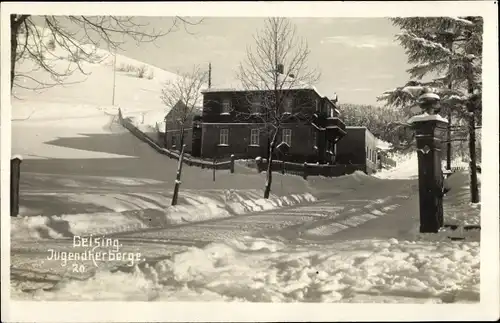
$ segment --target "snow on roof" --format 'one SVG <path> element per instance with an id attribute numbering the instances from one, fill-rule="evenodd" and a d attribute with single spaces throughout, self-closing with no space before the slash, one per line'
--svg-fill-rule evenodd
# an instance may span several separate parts
<path id="1" fill-rule="evenodd" d="M 251 88 L 246 88 L 241 83 L 225 85 L 218 87 L 212 87 L 204 89 L 200 92 L 205 93 L 228 92 L 260 91 L 266 91 L 266 85 L 262 84 L 260 88 L 259 87 Z M 292 79 L 288 82 L 284 77 L 279 81 L 283 83 L 282 90 L 312 90 L 316 92 L 319 96 L 323 98 L 327 98 L 327 96 L 323 95 L 316 87 L 310 84 L 307 84 L 303 82 L 299 82 Z M 336 99 L 336 93 L 335 96 Z"/>
<path id="2" fill-rule="evenodd" d="M 415 122 L 434 121 L 440 121 L 446 123 L 449 121 L 438 114 L 432 115 L 427 114 L 429 113 L 422 113 L 424 114 L 414 116 L 409 119 L 408 122 L 410 124 Z"/>

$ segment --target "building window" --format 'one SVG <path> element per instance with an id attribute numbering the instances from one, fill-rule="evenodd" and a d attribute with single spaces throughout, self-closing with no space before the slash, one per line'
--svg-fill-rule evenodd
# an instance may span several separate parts
<path id="1" fill-rule="evenodd" d="M 371 149 L 367 148 L 368 150 L 367 159 L 370 160 L 371 158 Z"/>
<path id="2" fill-rule="evenodd" d="M 224 98 L 226 99 L 223 99 L 222 109 L 222 113 L 225 114 L 229 114 L 231 111 L 232 106 L 231 105 L 231 100 L 228 98 Z"/>
<path id="3" fill-rule="evenodd" d="M 283 141 L 291 147 L 292 131 L 291 129 L 283 129 L 282 136 L 282 141 Z"/>
<path id="4" fill-rule="evenodd" d="M 219 144 L 222 145 L 229 145 L 229 129 L 220 129 L 220 140 Z"/>
<path id="5" fill-rule="evenodd" d="M 287 97 L 284 98 L 284 113 L 290 113 L 291 115 L 292 111 L 293 100 L 292 98 L 287 96 Z"/>
<path id="6" fill-rule="evenodd" d="M 252 101 L 251 112 L 252 114 L 256 114 L 261 113 L 261 111 L 262 99 L 260 94 L 255 94 L 254 96 L 253 94 Z"/>
<path id="7" fill-rule="evenodd" d="M 316 98 L 315 101 L 315 108 L 317 112 L 318 110 L 318 113 L 321 109 L 321 107 L 319 99 Z"/>
<path id="8" fill-rule="evenodd" d="M 259 129 L 251 129 L 250 140 L 250 145 L 255 146 L 259 146 L 260 142 L 260 133 Z"/>

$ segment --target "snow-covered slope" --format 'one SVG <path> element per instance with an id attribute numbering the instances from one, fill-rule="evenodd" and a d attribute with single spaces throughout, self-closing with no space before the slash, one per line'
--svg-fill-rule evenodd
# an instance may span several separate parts
<path id="1" fill-rule="evenodd" d="M 169 108 L 164 105 L 160 97 L 162 85 L 167 81 L 176 81 L 178 75 L 127 57 L 119 54 L 115 55 L 106 50 L 90 45 L 81 46 L 96 56 L 95 63 L 79 62 L 86 75 L 77 70 L 77 64 L 73 62 L 67 51 L 63 49 L 56 43 L 55 48 L 44 51 L 45 61 L 49 67 L 57 72 L 64 72 L 68 70 L 76 70 L 64 80 L 64 84 L 33 91 L 39 84 L 32 79 L 48 84 L 53 84 L 49 73 L 39 68 L 31 60 L 21 60 L 17 67 L 17 71 L 21 74 L 29 74 L 29 78 L 19 77 L 16 82 L 21 86 L 16 86 L 13 91 L 14 96 L 12 116 L 13 120 L 21 120 L 29 118 L 30 120 L 45 119 L 52 117 L 82 117 L 82 109 L 68 109 L 62 110 L 56 106 L 57 111 L 43 109 L 37 104 L 25 104 L 34 101 L 56 103 L 67 105 L 86 105 L 84 114 L 98 114 L 104 112 L 115 115 L 119 106 L 126 116 L 135 117 L 139 116 L 161 122 L 166 112 Z M 44 35 L 44 42 L 48 43 L 51 37 L 48 31 L 40 27 L 40 33 Z M 113 83 L 115 85 L 113 101 Z M 145 70 L 141 76 L 140 69 Z"/>

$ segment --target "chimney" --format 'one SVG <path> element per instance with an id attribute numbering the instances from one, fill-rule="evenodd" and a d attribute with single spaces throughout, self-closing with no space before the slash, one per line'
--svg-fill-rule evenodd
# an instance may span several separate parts
<path id="1" fill-rule="evenodd" d="M 211 67 L 211 63 L 209 63 L 208 78 L 208 87 L 210 90 L 211 86 L 211 72 L 212 68 Z"/>

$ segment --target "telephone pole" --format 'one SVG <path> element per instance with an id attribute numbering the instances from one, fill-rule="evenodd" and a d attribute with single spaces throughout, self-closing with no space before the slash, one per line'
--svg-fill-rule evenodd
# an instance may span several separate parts
<path id="1" fill-rule="evenodd" d="M 113 81 L 112 98 L 112 106 L 116 105 L 115 104 L 115 96 L 116 78 L 116 57 L 117 53 L 116 52 L 116 48 L 115 50 L 113 64 Z"/>
<path id="2" fill-rule="evenodd" d="M 211 62 L 209 63 L 208 74 L 208 87 L 210 90 L 211 86 L 211 81 L 212 73 L 211 73 L 212 71 Z"/>

